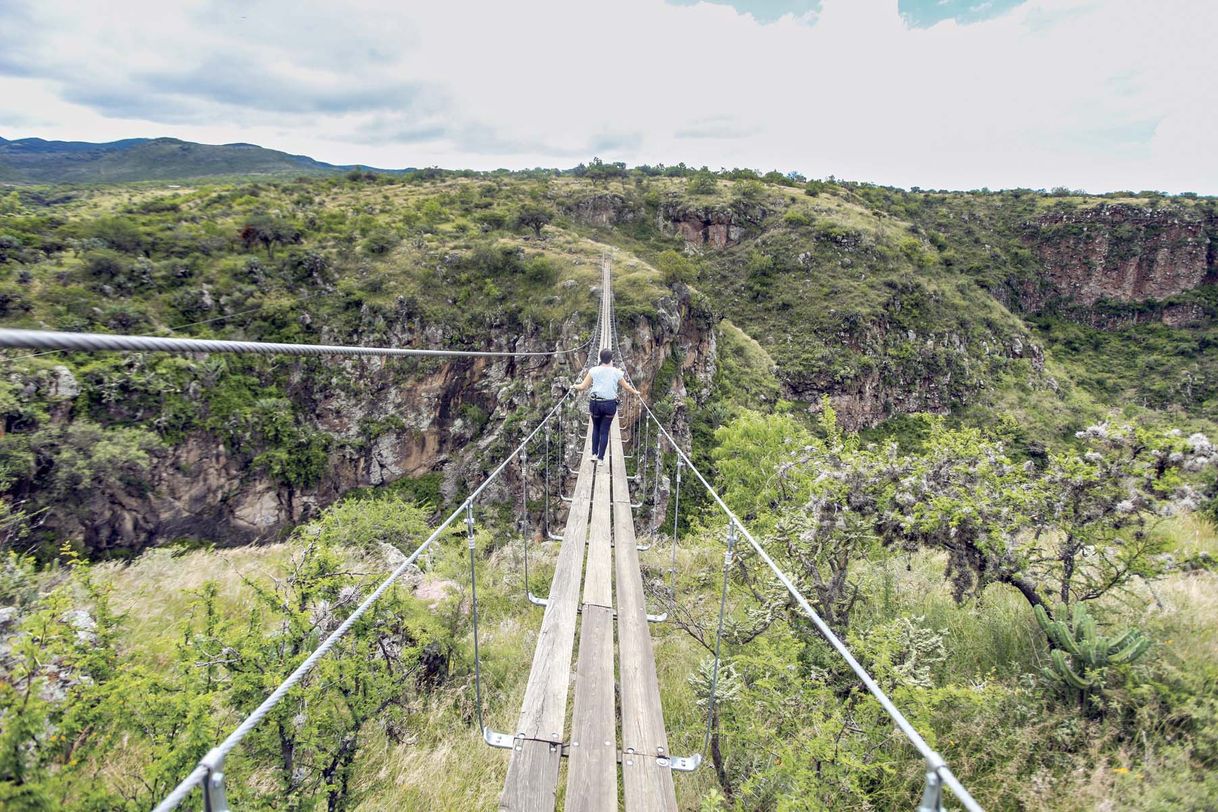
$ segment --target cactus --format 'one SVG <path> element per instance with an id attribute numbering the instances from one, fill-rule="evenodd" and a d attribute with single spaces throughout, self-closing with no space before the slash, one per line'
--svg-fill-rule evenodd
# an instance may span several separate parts
<path id="1" fill-rule="evenodd" d="M 1102 683 L 1105 667 L 1134 662 L 1146 652 L 1151 642 L 1141 631 L 1130 629 L 1112 638 L 1099 634 L 1095 621 L 1082 603 L 1076 603 L 1070 614 L 1070 622 L 1050 619 L 1043 606 L 1037 605 L 1034 609 L 1037 621 L 1051 643 L 1051 667 L 1044 667 L 1043 672 L 1050 680 L 1086 694 Z M 1057 613 L 1064 617 L 1066 611 L 1063 606 Z"/>

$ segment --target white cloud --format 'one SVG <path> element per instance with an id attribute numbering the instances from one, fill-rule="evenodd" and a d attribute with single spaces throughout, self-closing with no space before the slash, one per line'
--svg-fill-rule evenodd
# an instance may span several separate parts
<path id="1" fill-rule="evenodd" d="M 608 6 L 567 0 L 419 3 L 373 0 L 341 4 L 224 1 L 178 3 L 117 0 L 106 5 L 42 0 L 0 12 L 0 88 L 0 134 L 98 140 L 156 133 L 207 141 L 250 141 L 339 163 L 489 168 L 572 164 L 598 153 L 606 160 L 788 169 L 895 184 L 958 188 L 1063 185 L 1094 190 L 1155 188 L 1218 193 L 1218 164 L 1211 144 L 1218 129 L 1218 58 L 1206 39 L 1218 28 L 1218 4 L 1205 0 L 1032 0 L 992 20 L 964 25 L 949 21 L 924 29 L 906 27 L 893 0 L 825 0 L 817 14 L 763 24 L 724 5 L 673 6 L 657 0 L 620 0 Z"/>

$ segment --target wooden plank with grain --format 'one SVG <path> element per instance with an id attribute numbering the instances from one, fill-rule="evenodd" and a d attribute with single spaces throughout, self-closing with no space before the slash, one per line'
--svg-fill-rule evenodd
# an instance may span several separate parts
<path id="1" fill-rule="evenodd" d="M 613 570 L 611 542 L 611 507 L 610 478 L 607 465 L 599 464 L 596 471 L 588 539 L 587 563 L 584 581 L 583 604 L 612 608 L 612 574 Z"/>
<path id="2" fill-rule="evenodd" d="M 498 808 L 504 812 L 535 812 L 539 810 L 554 810 L 561 758 L 561 746 L 542 741 L 517 740 L 513 749 L 504 790 Z"/>
<path id="3" fill-rule="evenodd" d="M 631 504 L 631 498 L 621 441 L 620 422 L 616 417 L 611 426 L 610 441 L 610 468 L 613 481 L 613 502 Z"/>
<path id="4" fill-rule="evenodd" d="M 569 812 L 614 812 L 618 809 L 617 746 L 613 637 L 613 611 L 609 608 L 585 603 L 583 608 L 571 733 L 565 809 Z"/>
<path id="5" fill-rule="evenodd" d="M 648 625 L 632 515 L 628 502 L 615 501 L 613 509 L 620 681 L 622 765 L 623 784 L 627 810 L 677 810 L 671 768 L 657 764 L 657 758 L 670 756 L 664 723 L 654 656 Z M 623 471 L 613 477 L 613 490 L 627 487 Z M 620 436 L 615 443 L 611 437 L 612 453 L 621 455 Z"/>
<path id="6" fill-rule="evenodd" d="M 556 745 L 560 755 L 571 675 L 571 666 L 594 474 L 590 454 L 590 433 L 585 439 L 584 452 L 564 532 L 564 539 L 555 568 L 517 727 L 513 732 L 518 738 L 517 744 L 530 741 Z M 513 749 L 500 805 L 502 809 L 535 810 L 553 809 L 559 771 L 535 746 Z"/>

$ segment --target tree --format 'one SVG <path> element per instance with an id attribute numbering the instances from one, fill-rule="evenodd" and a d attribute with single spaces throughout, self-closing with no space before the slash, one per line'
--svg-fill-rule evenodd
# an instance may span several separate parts
<path id="1" fill-rule="evenodd" d="M 716 432 L 716 458 L 730 505 L 775 538 L 778 558 L 825 619 L 840 630 L 846 627 L 856 591 L 846 578 L 852 559 L 884 549 L 905 550 L 928 548 L 945 551 L 955 598 L 960 602 L 995 583 L 1011 586 L 1051 622 L 1065 609 L 1126 589 L 1135 579 L 1156 577 L 1165 567 L 1160 540 L 1151 530 L 1160 516 L 1180 505 L 1195 509 L 1202 499 L 1185 478 L 1212 465 L 1218 456 L 1205 435 L 1155 432 L 1137 427 L 1097 425 L 1077 434 L 1085 448 L 1053 451 L 1044 469 L 1010 459 L 1001 442 L 974 428 L 948 428 L 941 418 L 931 418 L 924 452 L 901 455 L 894 443 L 877 448 L 840 435 L 826 403 L 821 425 L 825 440 L 809 437 L 787 416 L 746 413 Z M 781 598 L 758 592 L 765 605 Z"/>
<path id="2" fill-rule="evenodd" d="M 755 178 L 746 178 L 736 182 L 734 190 L 735 196 L 738 201 L 748 203 L 752 203 L 760 200 L 764 193 L 765 189 L 764 184 L 759 180 Z"/>
<path id="3" fill-rule="evenodd" d="M 424 653 L 436 649 L 439 626 L 426 608 L 397 588 L 384 595 L 302 682 L 268 716 L 251 735 L 249 747 L 255 764 L 274 765 L 278 787 L 269 791 L 251 787 L 255 800 L 278 807 L 285 799 L 300 803 L 320 797 L 331 811 L 350 806 L 354 763 L 369 723 L 375 720 L 394 737 L 402 732 L 407 700 L 435 661 Z M 198 638 L 192 643 L 201 656 L 227 651 L 224 669 L 232 680 L 231 701 L 241 714 L 253 709 L 265 697 L 269 683 L 276 683 L 349 615 L 371 584 L 349 571 L 345 549 L 393 542 L 425 532 L 425 517 L 419 509 L 398 498 L 369 502 L 353 502 L 331 509 L 322 519 L 299 529 L 296 540 L 298 547 L 287 576 L 274 583 L 248 582 L 256 595 L 248 623 L 219 639 Z"/>
<path id="4" fill-rule="evenodd" d="M 704 195 L 713 194 L 717 188 L 717 183 L 714 174 L 704 167 L 704 168 L 693 173 L 687 182 L 687 190 L 690 194 L 697 195 Z"/>
<path id="5" fill-rule="evenodd" d="M 19 193 L 14 190 L 5 197 L 0 198 L 0 214 L 16 214 L 21 212 L 24 208 Z"/>
<path id="6" fill-rule="evenodd" d="M 814 197 L 827 190 L 830 185 L 829 182 L 814 179 L 807 181 L 805 188 L 805 194 Z"/>
<path id="7" fill-rule="evenodd" d="M 303 240 L 300 231 L 293 225 L 285 221 L 264 215 L 258 215 L 248 221 L 239 233 L 239 237 L 247 250 L 252 250 L 254 246 L 261 244 L 267 252 L 268 258 L 274 260 L 274 245 L 298 244 Z"/>
<path id="8" fill-rule="evenodd" d="M 540 239 L 542 228 L 551 222 L 552 214 L 548 209 L 534 205 L 526 205 L 518 211 L 515 221 L 518 227 L 526 227 L 533 230 L 536 238 Z"/>
<path id="9" fill-rule="evenodd" d="M 851 563 L 865 554 L 878 552 L 881 540 L 869 508 L 877 503 L 877 495 L 906 471 L 906 466 L 874 448 L 861 448 L 857 438 L 840 432 L 834 411 L 825 400 L 823 404 L 820 425 L 823 437 L 815 437 L 788 415 L 763 416 L 747 410 L 731 424 L 716 431 L 715 458 L 730 506 L 776 542 L 770 546 L 780 567 L 792 575 L 799 590 L 810 598 L 818 613 L 836 630 L 845 631 L 860 588 L 848 580 Z M 766 610 L 785 605 L 796 618 L 800 614 L 785 591 L 760 578 L 755 585 L 750 578 L 745 581 Z M 746 566 L 751 556 L 746 548 L 740 556 Z"/>
<path id="10" fill-rule="evenodd" d="M 661 253 L 656 260 L 656 268 L 661 271 L 664 277 L 665 284 L 671 286 L 678 283 L 691 283 L 697 276 L 697 268 L 688 258 L 676 251 L 670 249 Z"/>
<path id="11" fill-rule="evenodd" d="M 605 163 L 598 157 L 594 157 L 590 164 L 577 174 L 581 174 L 594 182 L 607 182 L 612 179 L 621 179 L 627 176 L 626 164 L 622 162 Z"/>

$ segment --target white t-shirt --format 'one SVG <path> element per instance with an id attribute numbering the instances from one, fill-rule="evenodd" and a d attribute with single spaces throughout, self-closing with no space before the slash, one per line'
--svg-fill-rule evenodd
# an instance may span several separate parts
<path id="1" fill-rule="evenodd" d="M 599 365 L 589 370 L 592 378 L 591 395 L 598 398 L 608 400 L 616 400 L 618 396 L 618 383 L 624 376 L 624 371 L 613 366 Z"/>

